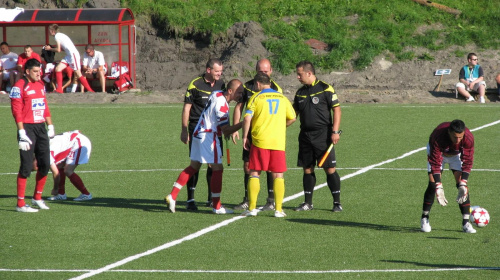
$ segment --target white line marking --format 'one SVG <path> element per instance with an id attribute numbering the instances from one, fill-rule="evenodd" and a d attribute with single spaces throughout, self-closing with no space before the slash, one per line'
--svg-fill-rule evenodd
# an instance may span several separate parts
<path id="1" fill-rule="evenodd" d="M 289 271 L 267 271 L 245 270 L 170 270 L 135 270 L 119 269 L 106 271 L 106 273 L 111 273 L 115 272 L 124 273 L 122 272 L 131 273 L 215 273 L 254 274 L 323 274 L 346 273 L 369 273 L 380 272 L 384 273 L 397 272 L 430 272 L 453 271 L 464 271 L 487 270 L 500 270 L 500 267 L 456 267 L 454 268 L 442 268 L 420 269 L 375 269 L 353 270 L 323 270 L 309 271 L 305 270 Z M 76 270 L 62 269 L 58 270 L 56 269 L 0 269 L 0 272 L 50 272 L 54 273 L 63 272 L 90 272 L 90 269 L 74 269 Z"/>

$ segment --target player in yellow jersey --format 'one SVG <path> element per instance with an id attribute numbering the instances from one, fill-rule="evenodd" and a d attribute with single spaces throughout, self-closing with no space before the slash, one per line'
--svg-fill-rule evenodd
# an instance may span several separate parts
<path id="1" fill-rule="evenodd" d="M 249 204 L 248 210 L 244 211 L 241 215 L 250 216 L 256 216 L 258 212 L 256 208 L 258 194 L 260 190 L 260 182 L 259 178 L 261 171 L 271 171 L 274 181 L 273 185 L 275 197 L 275 217 L 285 217 L 286 215 L 282 210 L 285 188 L 283 174 L 287 170 L 286 163 L 285 147 L 286 145 L 286 128 L 294 122 L 296 118 L 295 111 L 289 100 L 283 95 L 270 88 L 271 84 L 270 77 L 263 73 L 259 73 L 253 78 L 260 92 L 256 94 L 249 100 L 243 123 L 243 145 L 245 149 L 250 150 L 249 164 L 250 176 L 248 184 Z M 248 133 L 251 133 L 252 143 L 248 143 Z"/>

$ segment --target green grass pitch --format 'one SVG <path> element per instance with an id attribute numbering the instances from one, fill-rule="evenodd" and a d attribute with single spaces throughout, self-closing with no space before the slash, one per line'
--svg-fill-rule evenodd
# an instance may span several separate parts
<path id="1" fill-rule="evenodd" d="M 286 188 L 284 210 L 288 215 L 285 219 L 274 218 L 271 212 L 261 212 L 257 218 L 247 218 L 236 215 L 215 215 L 204 205 L 207 195 L 204 166 L 201 171 L 196 196 L 199 212 L 185 212 L 186 189 L 181 190 L 176 214 L 169 213 L 163 200 L 181 170 L 189 164 L 188 147 L 179 141 L 182 104 L 130 105 L 51 105 L 56 133 L 77 129 L 90 138 L 93 146 L 90 164 L 78 166 L 77 171 L 94 197 L 92 201 L 76 203 L 71 200 L 79 193 L 67 180 L 67 194 L 70 200 L 62 202 L 46 202 L 51 210 L 30 214 L 15 212 L 16 196 L 16 178 L 19 162 L 14 121 L 8 103 L 0 106 L 0 200 L 0 279 L 87 279 L 206 279 L 211 276 L 220 279 L 455 279 L 500 279 L 498 254 L 500 247 L 498 184 L 500 180 L 500 110 L 497 104 L 464 104 L 449 105 L 360 105 L 342 104 L 342 137 L 336 148 L 338 171 L 342 179 L 342 200 L 344 212 L 331 213 L 332 199 L 325 184 L 324 172 L 317 169 L 317 182 L 320 187 L 314 194 L 314 211 L 294 212 L 293 208 L 302 202 L 302 170 L 296 167 L 298 122 L 289 127 L 287 135 L 287 161 L 289 169 L 285 174 Z M 449 206 L 442 207 L 435 203 L 431 213 L 432 233 L 419 232 L 422 199 L 427 183 L 425 150 L 408 153 L 425 147 L 430 133 L 438 123 L 461 118 L 473 132 L 476 146 L 475 161 L 469 182 L 472 205 L 480 205 L 490 211 L 491 224 L 484 228 L 477 228 L 477 234 L 464 234 L 461 230 L 461 216 L 455 198 L 457 194 L 450 171 L 443 173 L 443 183 Z M 240 202 L 243 196 L 243 177 L 240 140 L 237 145 L 230 143 L 231 166 L 225 165 L 222 196 L 222 204 L 232 207 Z M 29 204 L 34 187 L 34 174 L 28 180 L 26 197 Z M 266 197 L 266 180 L 262 180 L 258 205 L 263 205 Z M 48 197 L 53 186 L 50 173 L 43 197 Z"/>

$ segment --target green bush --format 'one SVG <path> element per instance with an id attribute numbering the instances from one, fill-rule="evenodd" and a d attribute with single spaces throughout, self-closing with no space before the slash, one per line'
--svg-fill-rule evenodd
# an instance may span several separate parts
<path id="1" fill-rule="evenodd" d="M 391 0 L 382 1 L 364 0 L 332 0 L 328 1 L 282 0 L 253 1 L 231 0 L 193 0 L 189 1 L 179 0 L 122 0 L 122 5 L 130 8 L 137 14 L 150 17 L 156 26 L 172 36 L 183 37 L 195 34 L 203 34 L 209 38 L 224 32 L 236 22 L 255 21 L 260 23 L 269 39 L 263 45 L 274 54 L 272 58 L 275 69 L 283 73 L 290 73 L 298 60 L 309 59 L 325 70 L 339 70 L 350 65 L 356 69 L 360 69 L 370 65 L 375 57 L 388 50 L 396 60 L 423 59 L 430 59 L 430 54 L 418 57 L 411 51 L 411 47 L 425 47 L 431 52 L 455 45 L 463 46 L 474 43 L 480 48 L 500 48 L 500 28 L 496 28 L 500 19 L 497 1 L 483 0 L 472 1 L 458 0 L 441 0 L 440 4 L 463 11 L 459 18 L 435 8 L 424 6 L 411 1 Z M 329 52 L 325 54 L 314 54 L 304 42 L 312 38 L 325 42 L 329 45 Z M 421 28 L 426 31 L 420 32 Z"/>

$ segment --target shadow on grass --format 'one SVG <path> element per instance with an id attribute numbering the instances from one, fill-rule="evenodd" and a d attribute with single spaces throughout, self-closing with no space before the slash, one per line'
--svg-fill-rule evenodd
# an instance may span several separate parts
<path id="1" fill-rule="evenodd" d="M 449 268 L 458 268 L 469 269 L 488 270 L 500 270 L 500 267 L 483 267 L 477 266 L 463 265 L 443 264 L 435 264 L 429 263 L 415 262 L 399 260 L 379 260 L 382 262 L 394 263 L 407 264 L 412 264 L 412 265 L 425 267 L 440 268 L 444 269 Z"/>
<path id="2" fill-rule="evenodd" d="M 363 228 L 377 230 L 386 231 L 390 231 L 408 233 L 421 233 L 420 228 L 418 227 L 411 227 L 397 226 L 376 224 L 355 222 L 349 221 L 328 220 L 316 219 L 287 219 L 287 221 L 291 222 L 312 224 L 329 226 L 350 227 Z M 456 232 L 456 230 L 440 230 L 443 231 L 447 231 Z"/>

